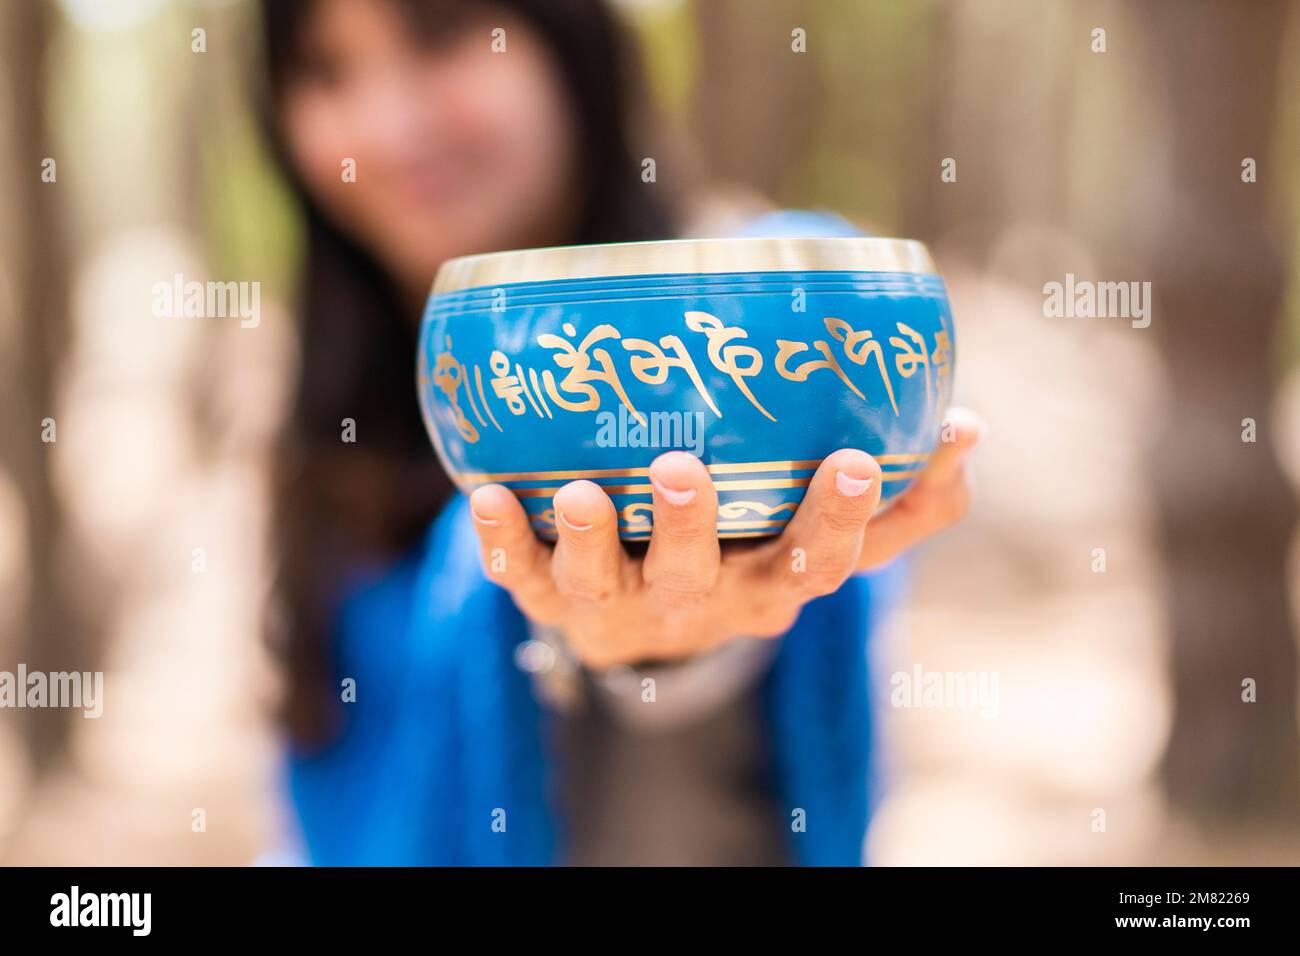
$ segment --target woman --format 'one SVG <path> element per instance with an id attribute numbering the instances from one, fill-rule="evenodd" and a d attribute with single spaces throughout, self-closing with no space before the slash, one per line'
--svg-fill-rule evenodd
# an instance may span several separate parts
<path id="1" fill-rule="evenodd" d="M 661 184 L 644 184 L 629 132 L 636 90 L 629 47 L 602 1 L 324 0 L 263 5 L 270 78 L 268 126 L 305 211 L 308 241 L 301 382 L 285 445 L 280 491 L 284 644 L 289 674 L 290 782 L 306 858 L 318 863 L 858 863 L 868 815 L 870 728 L 864 641 L 884 602 L 890 578 L 859 576 L 960 517 L 968 502 L 962 460 L 978 438 L 979 422 L 959 414 L 926 473 L 895 506 L 871 519 L 880 495 L 879 466 L 864 452 L 845 448 L 827 457 L 784 536 L 754 547 L 721 549 L 715 533 L 716 493 L 700 460 L 677 451 L 653 462 L 655 536 L 644 555 L 629 555 L 616 539 L 613 505 L 595 484 L 574 481 L 555 495 L 561 535 L 554 549 L 535 539 L 514 496 L 498 485 L 455 500 L 429 449 L 413 396 L 416 324 L 431 276 L 448 257 L 497 249 L 671 237 L 683 227 Z M 512 557 L 490 583 L 477 558 L 501 547 Z M 750 231 L 807 230 L 808 221 L 781 217 L 752 225 Z M 808 573 L 790 573 L 792 548 L 808 554 Z M 840 221 L 819 217 L 815 231 L 843 230 Z"/>

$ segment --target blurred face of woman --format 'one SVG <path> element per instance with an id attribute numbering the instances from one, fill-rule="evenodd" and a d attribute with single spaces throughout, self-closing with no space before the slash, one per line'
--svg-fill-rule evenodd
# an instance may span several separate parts
<path id="1" fill-rule="evenodd" d="M 290 156 L 310 193 L 335 222 L 380 260 L 409 295 L 422 297 L 442 260 L 458 255 L 565 242 L 576 203 L 574 121 L 549 52 L 527 24 L 485 3 L 458 1 L 439 4 L 418 31 L 399 6 L 387 0 L 317 0 L 303 39 L 303 65 L 285 89 L 281 119 Z M 505 52 L 493 52 L 494 30 L 504 29 Z M 355 182 L 347 170 L 355 160 Z"/>

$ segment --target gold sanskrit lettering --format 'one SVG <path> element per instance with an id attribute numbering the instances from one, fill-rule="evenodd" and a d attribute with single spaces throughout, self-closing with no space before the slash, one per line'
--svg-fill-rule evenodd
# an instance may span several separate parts
<path id="1" fill-rule="evenodd" d="M 728 375 L 755 408 L 771 421 L 777 421 L 755 398 L 745 380 L 758 374 L 762 370 L 763 360 L 762 355 L 756 348 L 746 345 L 731 344 L 734 340 L 747 338 L 747 332 L 740 328 L 726 327 L 720 319 L 708 313 L 697 311 L 687 311 L 685 315 L 687 326 L 693 331 L 705 334 L 708 342 L 707 349 L 710 360 L 718 370 Z"/>
<path id="2" fill-rule="evenodd" d="M 537 342 L 544 347 L 556 350 L 552 357 L 557 366 L 568 371 L 558 385 L 551 370 L 543 370 L 542 377 L 546 392 L 555 404 L 570 411 L 586 411 L 599 410 L 602 398 L 592 383 L 604 382 L 641 424 L 645 425 L 645 419 L 636 409 L 627 395 L 608 351 L 603 348 L 592 348 L 598 341 L 621 338 L 619 331 L 610 324 L 601 324 L 592 329 L 576 348 L 570 340 L 554 334 L 544 333 L 537 337 Z M 568 337 L 576 337 L 576 330 L 572 323 L 566 323 L 561 327 Z M 582 396 L 577 401 L 560 393 L 561 388 L 570 393 Z M 591 368 L 592 358 L 599 364 L 599 370 Z"/>
<path id="3" fill-rule="evenodd" d="M 433 370 L 433 381 L 444 394 L 451 410 L 453 420 L 458 431 L 467 442 L 474 443 L 480 439 L 478 431 L 462 410 L 459 401 L 459 389 L 465 380 L 464 367 L 451 353 L 452 342 L 449 335 L 445 340 L 446 350 L 437 354 Z"/>
<path id="4" fill-rule="evenodd" d="M 625 338 L 621 342 L 628 352 L 644 352 L 646 355 L 634 355 L 630 357 L 630 365 L 634 377 L 647 384 L 657 385 L 665 382 L 670 368 L 682 368 L 698 392 L 717 417 L 723 417 L 708 393 L 691 356 L 678 336 L 668 335 L 661 337 L 658 344 L 643 339 Z M 667 357 L 665 349 L 670 350 L 675 357 Z"/>

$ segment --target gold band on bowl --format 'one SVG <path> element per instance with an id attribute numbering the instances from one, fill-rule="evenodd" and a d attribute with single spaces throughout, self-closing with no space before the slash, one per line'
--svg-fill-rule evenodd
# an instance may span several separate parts
<path id="1" fill-rule="evenodd" d="M 753 530 L 740 531 L 724 530 L 720 528 L 717 533 L 718 539 L 738 539 L 768 537 L 772 536 L 773 531 Z M 632 542 L 647 541 L 651 540 L 651 530 L 647 528 L 643 531 L 624 531 L 620 527 L 620 536 L 623 541 Z M 558 540 L 558 532 L 544 527 L 535 527 L 538 536 L 546 541 L 553 542 Z"/>
<path id="2" fill-rule="evenodd" d="M 763 490 L 805 488 L 810 486 L 812 478 L 775 478 L 714 481 L 713 486 L 718 491 Z M 608 495 L 651 495 L 655 485 L 647 482 L 638 484 L 598 486 Z M 553 497 L 563 486 L 544 487 L 510 488 L 517 498 L 538 498 Z M 882 472 L 882 482 L 909 480 L 919 475 L 920 471 Z"/>
<path id="3" fill-rule="evenodd" d="M 491 483 L 518 481 L 598 479 L 609 478 L 648 478 L 650 469 L 646 466 L 637 468 L 561 470 L 556 471 L 512 472 L 489 473 L 464 471 L 452 475 L 459 485 L 477 485 Z M 816 470 L 824 459 L 793 460 L 721 463 L 707 465 L 706 469 L 712 475 L 727 474 Z M 884 454 L 875 456 L 875 460 L 883 466 L 909 464 L 922 465 L 931 458 L 931 452 L 910 454 Z M 885 472 L 885 478 L 909 478 L 919 474 L 919 470 Z"/>
<path id="4" fill-rule="evenodd" d="M 928 249 L 917 240 L 868 237 L 787 237 L 777 238 L 696 239 L 552 247 L 466 256 L 445 261 L 433 282 L 432 294 L 437 295 L 469 289 L 535 282 L 669 274 L 716 274 L 784 271 L 833 271 L 937 274 Z"/>

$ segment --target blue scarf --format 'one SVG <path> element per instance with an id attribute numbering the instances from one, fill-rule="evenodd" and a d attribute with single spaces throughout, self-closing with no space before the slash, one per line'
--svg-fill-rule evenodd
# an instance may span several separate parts
<path id="1" fill-rule="evenodd" d="M 434 523 L 423 547 L 397 567 L 356 588 L 340 613 L 336 670 L 343 695 L 351 685 L 356 699 L 344 705 L 345 726 L 339 738 L 321 752 L 290 756 L 288 781 L 311 862 L 328 865 L 544 865 L 562 861 L 565 844 L 547 732 L 550 715 L 539 706 L 526 675 L 514 663 L 515 648 L 529 637 L 526 622 L 507 594 L 483 575 L 466 501 L 458 497 Z M 868 689 L 867 637 L 900 580 L 897 572 L 851 579 L 837 592 L 809 603 L 782 642 L 761 690 L 782 818 L 772 820 L 787 833 L 791 858 L 804 865 L 859 865 L 872 800 L 869 791 L 873 724 Z"/>

